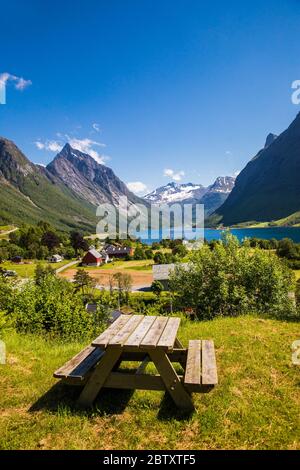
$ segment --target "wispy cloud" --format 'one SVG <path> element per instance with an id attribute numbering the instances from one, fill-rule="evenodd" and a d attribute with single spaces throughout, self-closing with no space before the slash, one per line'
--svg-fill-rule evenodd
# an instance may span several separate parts
<path id="1" fill-rule="evenodd" d="M 87 138 L 81 139 L 70 136 L 66 134 L 56 133 L 60 140 L 50 140 L 42 141 L 39 139 L 34 142 L 35 146 L 40 150 L 44 150 L 54 152 L 56 153 L 61 151 L 66 141 L 71 145 L 71 147 L 89 155 L 99 164 L 103 164 L 111 158 L 109 156 L 100 154 L 95 148 L 99 147 L 103 148 L 107 146 L 103 143 Z"/>
<path id="2" fill-rule="evenodd" d="M 106 145 L 100 142 L 95 141 L 88 138 L 82 139 L 75 138 L 71 137 L 71 138 L 67 136 L 68 137 L 68 141 L 71 146 L 72 147 L 84 153 L 86 153 L 90 155 L 97 163 L 102 164 L 109 158 L 108 156 L 104 156 L 102 155 L 96 150 L 92 147 L 106 147 Z"/>
<path id="3" fill-rule="evenodd" d="M 0 76 L 0 86 L 5 86 L 9 81 L 14 82 L 14 86 L 17 90 L 22 91 L 31 85 L 32 85 L 32 81 L 30 80 L 26 80 L 22 77 L 19 77 L 6 72 L 7 73 L 1 73 Z"/>
<path id="4" fill-rule="evenodd" d="M 168 177 L 177 182 L 181 181 L 183 176 L 185 175 L 185 172 L 183 171 L 175 171 L 172 169 L 165 169 L 164 172 L 164 176 Z"/>
<path id="5" fill-rule="evenodd" d="M 94 130 L 95 131 L 98 133 L 101 132 L 101 129 L 99 124 L 98 123 L 94 123 L 93 122 L 92 127 Z"/>
<path id="6" fill-rule="evenodd" d="M 45 150 L 53 152 L 58 152 L 62 149 L 63 145 L 60 142 L 52 140 L 48 140 L 44 142 L 42 142 L 39 140 L 38 140 L 34 142 L 35 146 L 40 150 Z"/>
<path id="7" fill-rule="evenodd" d="M 127 185 L 128 189 L 134 193 L 141 195 L 143 195 L 147 193 L 148 191 L 147 185 L 142 182 L 138 181 L 135 182 L 128 182 Z"/>

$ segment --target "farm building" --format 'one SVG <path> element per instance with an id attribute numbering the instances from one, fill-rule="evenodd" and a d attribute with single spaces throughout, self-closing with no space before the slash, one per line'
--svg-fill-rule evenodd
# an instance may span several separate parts
<path id="1" fill-rule="evenodd" d="M 106 247 L 104 249 L 108 256 L 112 258 L 124 258 L 127 256 L 132 256 L 134 252 L 134 249 L 131 247 L 127 247 L 111 245 L 106 245 Z"/>
<path id="2" fill-rule="evenodd" d="M 52 263 L 57 263 L 62 261 L 63 259 L 63 257 L 57 254 L 54 255 L 48 258 L 48 261 Z"/>
<path id="3" fill-rule="evenodd" d="M 175 268 L 175 264 L 173 263 L 171 264 L 161 264 L 153 265 L 152 268 L 153 277 L 153 281 L 159 281 L 163 285 L 166 290 L 169 286 L 168 283 L 171 273 L 173 272 Z M 180 266 L 186 268 L 184 269 L 188 269 L 188 263 L 181 263 Z"/>
<path id="4" fill-rule="evenodd" d="M 94 249 L 90 249 L 85 255 L 82 260 L 82 265 L 85 266 L 100 266 L 100 265 L 108 262 L 109 258 L 108 254 L 104 252 L 99 252 Z"/>

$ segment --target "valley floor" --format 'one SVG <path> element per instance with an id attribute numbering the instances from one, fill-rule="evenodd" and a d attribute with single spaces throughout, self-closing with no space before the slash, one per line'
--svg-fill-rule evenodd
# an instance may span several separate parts
<path id="1" fill-rule="evenodd" d="M 52 376 L 54 370 L 81 349 L 85 345 L 78 343 L 64 343 L 35 336 L 6 333 L 7 365 L 0 365 L 1 392 L 0 397 L 0 449 L 231 449 L 300 449 L 300 367 L 291 364 L 291 344 L 300 337 L 300 324 L 249 317 L 221 318 L 208 322 L 194 323 L 184 319 L 180 331 L 180 338 L 185 345 L 193 338 L 214 339 L 216 347 L 219 377 L 219 385 L 208 395 L 193 395 L 197 410 L 191 417 L 182 417 L 169 400 L 162 392 L 139 391 L 132 393 L 117 391 L 107 391 L 101 394 L 93 410 L 86 412 L 78 410 L 74 402 L 80 390 L 59 384 Z"/>

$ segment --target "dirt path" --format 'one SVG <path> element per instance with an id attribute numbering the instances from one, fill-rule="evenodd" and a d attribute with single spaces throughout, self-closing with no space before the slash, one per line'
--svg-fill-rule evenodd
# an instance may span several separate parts
<path id="1" fill-rule="evenodd" d="M 123 274 L 129 274 L 132 278 L 132 283 L 135 288 L 142 287 L 150 287 L 153 281 L 153 276 L 151 271 L 137 271 L 125 269 L 120 269 L 116 268 L 110 269 L 103 269 L 103 270 L 95 268 L 96 269 L 89 269 L 88 272 L 97 282 L 100 285 L 108 287 L 110 283 L 110 279 L 115 273 L 119 272 Z M 70 280 L 73 279 L 77 269 L 67 269 L 60 273 L 59 275 Z"/>

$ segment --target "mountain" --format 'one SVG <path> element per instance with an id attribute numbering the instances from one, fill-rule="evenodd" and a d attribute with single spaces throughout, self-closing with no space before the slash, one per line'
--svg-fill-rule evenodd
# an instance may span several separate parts
<path id="1" fill-rule="evenodd" d="M 11 140 L 0 138 L 0 224 L 13 223 L 18 225 L 25 222 L 30 223 L 35 223 L 41 220 L 45 220 L 62 230 L 78 229 L 90 232 L 95 231 L 96 221 L 96 205 L 102 202 L 109 202 L 116 203 L 118 196 L 126 195 L 131 203 L 142 201 L 130 192 L 125 185 L 113 172 L 110 168 L 100 165 L 88 155 L 73 149 L 67 144 L 64 148 L 46 168 L 32 163 Z"/>
<path id="2" fill-rule="evenodd" d="M 230 193 L 234 185 L 235 179 L 234 177 L 218 177 L 214 183 L 208 187 L 204 187 L 203 185 L 190 183 L 182 184 L 175 183 L 173 182 L 161 187 L 146 195 L 144 199 L 154 204 L 160 204 L 164 203 L 168 204 L 177 203 L 199 203 L 205 205 L 205 214 L 209 215 L 222 205 Z"/>
<path id="3" fill-rule="evenodd" d="M 246 166 L 236 179 L 235 187 L 223 205 L 214 214 L 214 218 L 225 225 L 229 225 L 252 221 L 270 221 L 284 218 L 300 210 L 300 181 L 299 177 L 300 167 L 300 112 L 289 128 L 276 138 L 256 155 Z"/>
<path id="4" fill-rule="evenodd" d="M 235 182 L 235 177 L 226 176 L 224 177 L 218 177 L 214 183 L 210 186 L 208 188 L 206 192 L 200 200 L 200 204 L 204 204 L 205 216 L 208 216 L 218 209 L 224 202 L 228 197 L 233 189 Z"/>
<path id="5" fill-rule="evenodd" d="M 130 192 L 125 184 L 114 174 L 113 170 L 106 166 L 98 163 L 89 155 L 73 148 L 67 143 L 62 150 L 46 168 L 46 171 L 55 177 L 80 197 L 91 204 L 95 206 L 101 203 L 107 203 L 118 204 L 119 196 L 127 196 L 129 202 L 134 203 L 140 203 L 141 199 Z"/>
<path id="6" fill-rule="evenodd" d="M 4 138 L 0 138 L 0 223 L 12 223 L 19 224 L 23 222 L 37 222 L 40 220 L 46 220 L 52 223 L 59 228 L 64 229 L 69 228 L 81 228 L 88 231 L 95 227 L 96 219 L 94 209 L 90 203 L 81 199 L 74 193 L 54 179 L 48 179 L 42 168 L 31 163 L 13 142 Z"/>
<path id="7" fill-rule="evenodd" d="M 149 194 L 143 198 L 154 204 L 160 204 L 164 203 L 169 204 L 179 202 L 185 202 L 193 200 L 198 200 L 206 193 L 206 188 L 199 184 L 194 184 L 190 183 L 184 184 L 180 184 L 172 182 L 164 186 L 160 187 L 153 191 Z"/>

